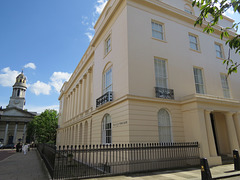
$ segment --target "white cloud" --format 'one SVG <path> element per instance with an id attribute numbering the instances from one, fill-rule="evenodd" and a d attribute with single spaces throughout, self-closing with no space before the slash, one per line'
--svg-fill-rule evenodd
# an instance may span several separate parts
<path id="1" fill-rule="evenodd" d="M 24 68 L 30 68 L 35 70 L 36 69 L 36 65 L 33 63 L 29 63 L 25 65 L 24 64 Z"/>
<path id="2" fill-rule="evenodd" d="M 50 85 L 43 82 L 37 81 L 37 82 L 31 85 L 29 85 L 29 87 L 30 91 L 36 95 L 40 95 L 41 94 L 45 95 L 49 95 L 51 90 L 51 86 Z"/>
<path id="3" fill-rule="evenodd" d="M 95 32 L 94 28 L 93 28 L 97 20 L 97 19 L 102 12 L 108 1 L 109 0 L 97 0 L 95 4 L 95 9 L 93 13 L 92 12 L 92 17 L 90 18 L 85 16 L 82 16 L 82 23 L 83 25 L 87 25 L 88 27 L 87 32 L 84 34 L 88 37 L 89 41 L 91 41 L 94 35 L 94 30 Z M 90 20 L 91 19 L 91 22 Z"/>
<path id="4" fill-rule="evenodd" d="M 32 112 L 36 112 L 39 113 L 39 114 L 43 112 L 47 109 L 53 109 L 57 111 L 59 111 L 59 105 L 55 105 L 43 106 L 38 106 L 30 105 L 25 107 L 28 111 Z"/>
<path id="5" fill-rule="evenodd" d="M 109 0 L 97 0 L 97 5 L 95 5 L 95 13 L 100 15 L 106 5 L 108 1 Z"/>
<path id="6" fill-rule="evenodd" d="M 54 72 L 52 76 L 50 77 L 51 83 L 50 81 L 50 85 L 54 87 L 56 91 L 60 92 L 62 86 L 65 81 L 68 81 L 71 76 L 71 74 L 66 72 Z"/>
<path id="7" fill-rule="evenodd" d="M 0 85 L 1 85 L 5 87 L 10 87 L 14 85 L 16 78 L 20 73 L 20 72 L 13 70 L 12 70 L 8 67 L 5 68 L 1 70 L 4 73 L 0 74 Z"/>
<path id="8" fill-rule="evenodd" d="M 85 33 L 85 34 L 89 39 L 89 41 L 91 41 L 94 35 L 95 34 L 93 34 L 89 32 Z"/>
<path id="9" fill-rule="evenodd" d="M 89 21 L 88 23 L 89 20 L 87 16 L 82 16 L 82 21 L 80 22 L 84 25 L 89 25 Z"/>

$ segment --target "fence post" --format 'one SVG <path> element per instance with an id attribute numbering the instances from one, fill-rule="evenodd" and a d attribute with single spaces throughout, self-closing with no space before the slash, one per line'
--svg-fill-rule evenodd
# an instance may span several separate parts
<path id="1" fill-rule="evenodd" d="M 201 170 L 201 174 L 202 180 L 212 180 L 211 172 L 209 167 L 208 162 L 206 158 L 201 158 L 200 160 Z"/>
<path id="2" fill-rule="evenodd" d="M 238 150 L 234 149 L 236 150 L 233 150 L 234 166 L 234 170 L 236 171 L 240 170 L 240 166 L 239 162 L 240 164 L 239 158 L 239 154 Z"/>

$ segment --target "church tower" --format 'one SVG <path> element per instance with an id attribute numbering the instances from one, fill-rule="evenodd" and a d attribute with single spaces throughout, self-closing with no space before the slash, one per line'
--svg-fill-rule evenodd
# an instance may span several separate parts
<path id="1" fill-rule="evenodd" d="M 21 74 L 20 74 L 16 77 L 16 81 L 14 85 L 13 84 L 13 88 L 12 97 L 11 95 L 9 103 L 8 108 L 14 107 L 24 110 L 25 100 L 25 93 L 27 88 L 26 83 L 26 78 L 23 73 L 23 71 L 22 70 Z"/>

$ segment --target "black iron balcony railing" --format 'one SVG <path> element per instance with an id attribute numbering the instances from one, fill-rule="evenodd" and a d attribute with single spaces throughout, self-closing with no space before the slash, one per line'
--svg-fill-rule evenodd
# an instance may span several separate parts
<path id="1" fill-rule="evenodd" d="M 96 100 L 96 107 L 98 107 L 108 102 L 113 101 L 113 92 L 111 91 L 109 91 L 102 96 Z"/>
<path id="2" fill-rule="evenodd" d="M 170 99 L 174 99 L 174 90 L 172 89 L 163 88 L 159 87 L 155 87 L 156 97 L 159 98 Z"/>

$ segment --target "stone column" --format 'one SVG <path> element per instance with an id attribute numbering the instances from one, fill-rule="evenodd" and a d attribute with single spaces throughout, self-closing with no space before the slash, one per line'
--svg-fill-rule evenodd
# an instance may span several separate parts
<path id="1" fill-rule="evenodd" d="M 66 117 L 67 109 L 67 99 L 65 95 L 64 95 L 63 99 L 64 97 L 63 110 L 63 121 L 61 122 L 65 123 L 66 121 L 66 119 L 67 115 Z"/>
<path id="2" fill-rule="evenodd" d="M 86 76 L 85 74 L 82 80 L 82 88 L 81 103 L 81 112 L 84 112 L 85 110 L 85 94 L 86 82 L 85 84 L 86 80 Z"/>
<path id="3" fill-rule="evenodd" d="M 234 121 L 234 123 L 236 130 L 238 140 L 239 146 L 240 144 L 240 119 L 239 112 L 236 112 L 233 117 Z"/>
<path id="4" fill-rule="evenodd" d="M 67 122 L 70 118 L 69 115 L 70 101 L 70 96 L 68 94 L 67 101 L 67 108 L 66 106 L 67 110 L 67 111 L 66 115 L 67 113 L 66 118 Z"/>
<path id="5" fill-rule="evenodd" d="M 91 67 L 88 71 L 88 75 L 86 76 L 88 76 L 87 81 L 87 89 L 86 102 L 86 106 L 88 110 L 90 108 L 90 104 L 91 90 L 91 78 L 92 80 L 91 75 L 92 77 Z"/>
<path id="6" fill-rule="evenodd" d="M 73 92 L 71 92 L 70 97 L 70 104 L 71 102 L 70 109 L 70 119 L 72 119 L 73 115 Z"/>
<path id="7" fill-rule="evenodd" d="M 89 98 L 89 108 L 93 107 L 92 106 L 92 94 L 93 86 L 92 88 L 93 84 L 93 76 L 92 67 L 89 69 L 90 73 L 90 79 L 89 77 L 90 81 L 89 79 L 90 83 L 90 88 L 89 93 L 90 91 Z"/>
<path id="8" fill-rule="evenodd" d="M 23 135 L 22 142 L 25 143 L 26 135 L 26 129 L 27 123 L 24 123 Z"/>
<path id="9" fill-rule="evenodd" d="M 89 89 L 89 73 L 87 73 L 86 76 L 86 81 L 85 94 L 85 110 L 89 109 L 88 108 L 88 103 Z"/>
<path id="10" fill-rule="evenodd" d="M 210 157 L 209 147 L 208 142 L 207 132 L 205 120 L 205 114 L 203 109 L 198 109 L 196 110 L 197 116 L 195 117 L 196 119 L 196 123 L 197 124 L 194 126 L 198 128 L 194 130 L 197 131 L 194 133 L 197 133 L 198 142 L 200 143 L 200 156 L 206 158 Z"/>
<path id="11" fill-rule="evenodd" d="M 17 133 L 18 123 L 16 123 L 15 126 L 14 135 L 13 139 L 13 143 L 16 144 L 17 143 L 16 139 Z"/>
<path id="12" fill-rule="evenodd" d="M 236 130 L 234 124 L 233 117 L 233 113 L 231 112 L 226 112 L 228 113 L 224 113 L 226 120 L 227 127 L 229 139 L 231 152 L 235 149 L 239 149 L 239 143 L 238 143 Z"/>
<path id="13" fill-rule="evenodd" d="M 4 145 L 8 144 L 7 143 L 8 135 L 8 128 L 9 124 L 7 122 L 6 124 L 5 130 L 4 141 Z"/>
<path id="14" fill-rule="evenodd" d="M 82 98 L 82 80 L 80 80 L 79 85 L 79 99 L 78 97 L 79 104 L 79 108 L 78 106 L 79 115 L 82 111 L 81 112 L 82 104 L 81 105 Z"/>
<path id="15" fill-rule="evenodd" d="M 205 110 L 205 118 L 206 126 L 208 141 L 209 148 L 210 154 L 210 156 L 214 157 L 217 156 L 216 145 L 215 146 L 215 141 L 214 137 L 213 132 L 211 121 L 210 115 L 211 111 L 209 110 Z"/>
<path id="16" fill-rule="evenodd" d="M 75 99 L 76 99 L 75 103 L 76 101 L 75 106 L 75 110 L 76 116 L 80 113 L 78 111 L 79 107 L 79 103 L 78 98 L 79 100 L 78 96 L 79 98 L 79 86 L 77 83 L 76 88 L 76 94 Z"/>
<path id="17" fill-rule="evenodd" d="M 76 91 L 74 87 L 73 92 L 73 109 L 72 107 L 73 115 L 73 119 L 75 116 L 75 111 L 76 101 L 75 97 Z"/>

